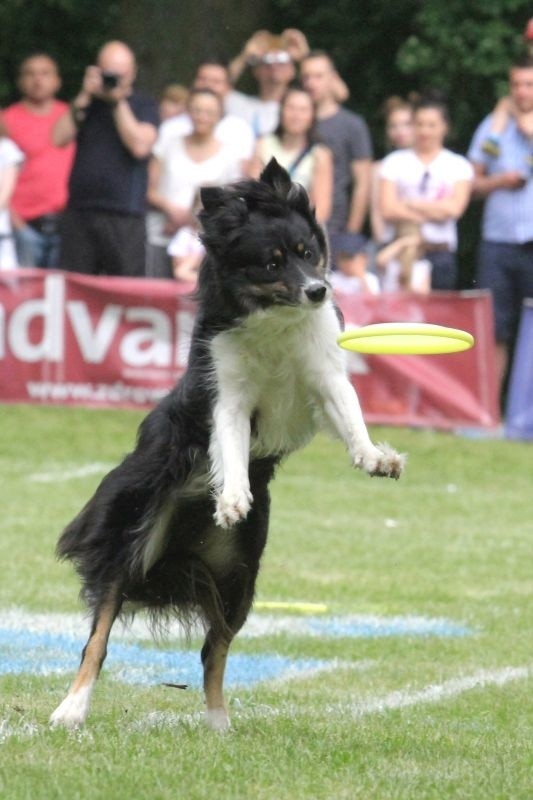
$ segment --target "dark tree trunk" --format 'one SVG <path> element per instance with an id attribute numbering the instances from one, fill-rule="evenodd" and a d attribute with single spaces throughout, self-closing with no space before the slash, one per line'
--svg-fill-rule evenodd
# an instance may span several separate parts
<path id="1" fill-rule="evenodd" d="M 138 86 L 154 95 L 158 94 L 166 84 L 176 82 L 188 85 L 192 79 L 197 64 L 202 58 L 211 57 L 230 59 L 238 53 L 249 36 L 259 27 L 268 27 L 268 0 L 229 3 L 225 0 L 162 0 L 121 0 L 119 35 L 132 47 L 137 56 L 139 67 Z"/>

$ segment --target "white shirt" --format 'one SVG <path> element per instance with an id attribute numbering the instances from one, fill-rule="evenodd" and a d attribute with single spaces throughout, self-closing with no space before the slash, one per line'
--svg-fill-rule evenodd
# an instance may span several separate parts
<path id="1" fill-rule="evenodd" d="M 5 171 L 8 167 L 21 164 L 24 160 L 24 154 L 12 140 L 6 137 L 0 137 L 0 181 L 3 179 Z M 11 234 L 11 228 L 9 211 L 7 206 L 0 209 L 0 234 Z"/>
<path id="2" fill-rule="evenodd" d="M 349 276 L 337 270 L 330 272 L 329 279 L 334 290 L 347 294 L 368 292 L 369 294 L 376 295 L 380 293 L 380 287 L 378 278 L 375 274 L 367 271 L 365 275 L 365 286 L 363 286 L 361 279 L 356 276 Z"/>
<path id="3" fill-rule="evenodd" d="M 280 165 L 288 171 L 292 181 L 301 184 L 309 193 L 312 189 L 316 168 L 317 156 L 319 151 L 316 145 L 308 148 L 304 156 L 300 158 L 301 150 L 292 151 L 286 150 L 280 139 L 274 134 L 261 137 L 258 141 L 257 150 L 262 166 L 266 166 L 273 156 Z M 298 159 L 297 167 L 293 166 Z"/>
<path id="4" fill-rule="evenodd" d="M 247 122 L 256 137 L 270 134 L 276 130 L 279 120 L 279 113 L 280 103 L 277 101 L 268 101 L 262 100 L 258 97 L 245 94 L 239 91 L 233 90 L 226 96 L 225 106 L 228 113 L 241 118 Z"/>
<path id="5" fill-rule="evenodd" d="M 234 148 L 228 145 L 222 145 L 217 153 L 199 163 L 190 158 L 186 150 L 184 137 L 168 138 L 157 141 L 153 149 L 153 154 L 161 163 L 162 169 L 158 191 L 175 206 L 191 210 L 194 206 L 195 194 L 201 186 L 221 185 L 238 180 L 241 176 L 240 159 Z M 147 217 L 147 228 L 149 241 L 153 244 L 167 246 L 170 238 L 164 234 L 165 218 L 163 212 L 151 211 Z"/>
<path id="6" fill-rule="evenodd" d="M 204 255 L 205 249 L 199 238 L 197 231 L 190 226 L 184 226 L 175 234 L 168 245 L 167 252 L 170 256 L 183 257 L 191 255 Z"/>
<path id="7" fill-rule="evenodd" d="M 243 119 L 233 114 L 226 114 L 215 127 L 215 136 L 221 143 L 233 147 L 240 156 L 240 160 L 246 160 L 252 157 L 255 145 L 255 138 L 251 126 Z M 193 128 L 190 116 L 186 113 L 182 113 L 163 122 L 159 129 L 156 147 L 172 138 L 188 136 L 192 132 Z"/>
<path id="8" fill-rule="evenodd" d="M 462 181 L 473 181 L 473 168 L 466 158 L 443 148 L 430 164 L 423 163 L 412 149 L 394 151 L 383 159 L 379 172 L 380 177 L 396 184 L 399 198 L 403 200 L 418 199 L 437 200 L 452 195 L 455 183 Z M 424 241 L 436 244 L 447 244 L 453 252 L 457 247 L 457 234 L 456 221 L 450 218 L 441 222 L 426 222 L 421 225 L 421 233 Z"/>
<path id="9" fill-rule="evenodd" d="M 7 238 L 0 238 L 0 269 L 11 269 L 17 266 L 17 261 L 13 239 L 9 238 L 12 232 L 9 208 L 6 203 L 6 207 L 0 208 L 0 235 Z M 4 178 L 4 174 L 7 168 L 12 166 L 21 164 L 24 160 L 24 154 L 12 140 L 6 137 L 0 137 L 0 184 Z"/>

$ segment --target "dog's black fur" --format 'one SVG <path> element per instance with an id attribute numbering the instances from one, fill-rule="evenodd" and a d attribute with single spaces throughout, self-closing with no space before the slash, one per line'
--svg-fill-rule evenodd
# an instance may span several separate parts
<path id="1" fill-rule="evenodd" d="M 250 422 L 252 453 L 249 463 L 251 509 L 236 509 L 235 518 L 218 515 L 214 489 L 220 491 L 211 461 L 214 409 L 219 393 L 220 364 L 216 363 L 212 343 L 222 334 L 242 327 L 250 318 L 280 307 L 292 312 L 299 309 L 303 298 L 309 307 L 322 305 L 327 291 L 327 243 L 302 188 L 292 184 L 287 173 L 272 160 L 259 181 L 247 181 L 224 188 L 207 188 L 202 191 L 203 209 L 200 216 L 207 256 L 200 270 L 197 315 L 187 371 L 178 384 L 141 424 L 135 449 L 101 483 L 91 500 L 61 535 L 57 549 L 59 557 L 72 560 L 83 582 L 82 594 L 93 615 L 93 625 L 77 682 L 51 720 L 73 726 L 83 723 L 89 706 L 80 711 L 72 698 L 93 683 L 103 660 L 108 634 L 115 617 L 133 605 L 149 609 L 155 618 L 172 612 L 187 620 L 198 614 L 208 630 L 202 653 L 208 710 L 213 712 L 212 727 L 227 727 L 221 696 L 224 662 L 229 643 L 244 622 L 253 601 L 255 583 L 267 535 L 270 504 L 268 486 L 278 463 L 294 446 L 273 447 L 253 455 L 253 442 L 261 423 L 261 412 L 254 408 Z M 375 467 L 376 474 L 398 475 L 401 466 L 392 471 Z"/>
<path id="2" fill-rule="evenodd" d="M 246 558 L 239 558 L 226 579 L 217 586 L 195 546 L 206 530 L 213 527 L 214 497 L 207 483 L 204 494 L 180 504 L 169 524 L 169 537 L 165 551 L 145 576 L 142 572 L 140 554 L 170 493 L 177 493 L 194 472 L 207 472 L 213 405 L 216 398 L 210 343 L 216 335 L 239 324 L 251 313 L 275 303 L 296 304 L 297 280 L 284 297 L 273 296 L 269 290 L 278 276 L 264 271 L 276 248 L 275 227 L 290 214 L 290 221 L 313 248 L 313 260 L 326 259 L 326 241 L 302 189 L 292 184 L 285 172 L 274 163 L 263 173 L 262 182 L 252 181 L 236 184 L 229 189 L 205 188 L 201 193 L 203 210 L 200 214 L 207 257 L 202 266 L 197 294 L 198 306 L 187 371 L 177 385 L 142 422 L 135 450 L 103 480 L 92 499 L 64 531 L 56 548 L 60 558 L 72 559 L 83 581 L 82 595 L 91 610 L 96 613 L 114 581 L 119 581 L 122 600 L 137 602 L 155 611 L 176 611 L 181 617 L 200 612 L 207 624 L 223 629 L 232 619 L 245 591 L 252 600 L 254 580 L 266 538 L 269 504 L 267 486 L 284 452 L 250 462 L 250 475 L 254 500 L 252 511 L 239 525 L 239 541 Z"/>

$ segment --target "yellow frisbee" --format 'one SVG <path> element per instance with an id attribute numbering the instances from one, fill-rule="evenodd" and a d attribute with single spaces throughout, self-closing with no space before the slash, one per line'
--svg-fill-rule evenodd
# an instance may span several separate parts
<path id="1" fill-rule="evenodd" d="M 474 337 L 469 333 L 462 330 L 434 324 L 402 322 L 373 324 L 348 330 L 339 335 L 337 341 L 339 345 L 345 349 L 366 354 L 397 354 L 414 355 L 441 354 L 458 352 L 470 349 L 474 344 Z"/>
<path id="2" fill-rule="evenodd" d="M 258 601 L 260 600 L 254 602 L 254 609 L 259 610 L 273 610 L 294 611 L 306 614 L 307 613 L 314 614 L 322 614 L 328 612 L 328 606 L 322 603 L 318 603 L 295 601 Z"/>

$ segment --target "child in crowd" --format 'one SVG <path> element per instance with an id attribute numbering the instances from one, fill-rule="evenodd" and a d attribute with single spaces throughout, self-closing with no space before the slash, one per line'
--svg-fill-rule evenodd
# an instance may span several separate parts
<path id="1" fill-rule="evenodd" d="M 198 213 L 201 209 L 202 205 L 199 191 L 195 191 L 193 207 L 193 221 L 188 225 L 181 227 L 173 237 L 168 245 L 167 252 L 171 259 L 173 277 L 179 282 L 191 284 L 196 284 L 200 266 L 205 255 L 205 249 L 199 237 Z"/>
<path id="2" fill-rule="evenodd" d="M 368 270 L 369 258 L 367 243 L 364 237 L 354 237 L 349 234 L 345 236 L 339 234 L 336 239 L 336 246 L 333 256 L 336 268 L 331 272 L 330 279 L 332 285 L 335 290 L 346 293 L 380 294 L 380 289 L 379 281 L 376 275 Z"/>
<path id="3" fill-rule="evenodd" d="M 411 147 L 413 143 L 413 104 L 410 98 L 406 99 L 395 95 L 390 97 L 384 102 L 382 110 L 385 122 L 385 145 L 388 152 Z M 379 172 L 382 161 L 377 161 L 373 163 L 370 208 L 370 223 L 373 239 L 379 245 L 390 242 L 396 234 L 393 226 L 385 222 L 381 215 L 379 203 Z"/>
<path id="4" fill-rule="evenodd" d="M 375 264 L 380 280 L 381 289 L 386 292 L 391 292 L 403 290 L 410 291 L 420 294 L 429 294 L 431 287 L 431 264 L 428 260 L 423 258 L 423 244 L 419 229 L 418 231 L 399 236 L 391 242 L 378 249 L 375 256 Z M 404 267 L 407 260 L 409 264 L 408 272 Z"/>
<path id="5" fill-rule="evenodd" d="M 18 266 L 10 217 L 9 205 L 15 186 L 20 166 L 24 159 L 23 153 L 13 141 L 7 137 L 4 125 L 0 121 L 0 269 L 5 270 L 14 268 Z"/>
<path id="6" fill-rule="evenodd" d="M 205 250 L 198 236 L 198 228 L 195 226 L 184 226 L 178 230 L 170 242 L 167 251 L 172 261 L 172 269 L 175 279 L 180 282 L 186 283 L 195 284 L 197 280 L 200 265 L 205 255 Z"/>
<path id="7" fill-rule="evenodd" d="M 184 86 L 180 84 L 170 84 L 164 88 L 160 97 L 159 104 L 159 113 L 161 122 L 177 116 L 185 112 L 189 93 L 188 89 Z"/>

